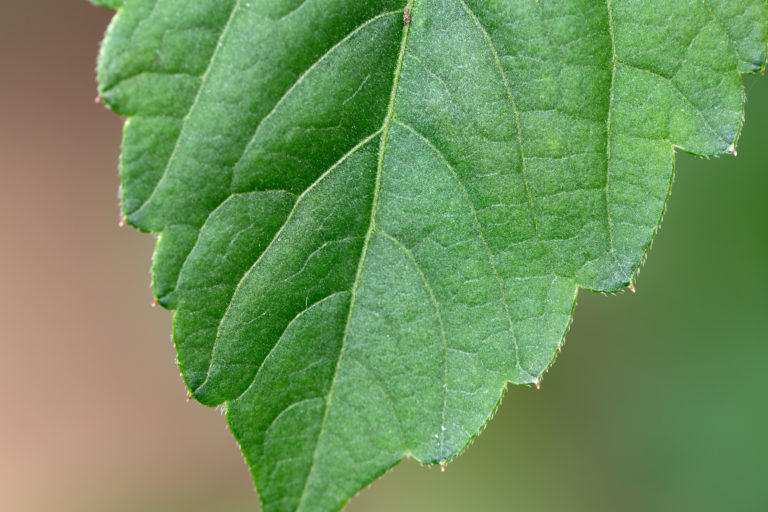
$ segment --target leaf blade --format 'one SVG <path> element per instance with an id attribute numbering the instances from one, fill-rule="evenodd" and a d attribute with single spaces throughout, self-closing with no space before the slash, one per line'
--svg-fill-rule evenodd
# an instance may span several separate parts
<path id="1" fill-rule="evenodd" d="M 578 287 L 613 292 L 629 286 L 658 227 L 671 186 L 675 147 L 703 155 L 731 152 L 741 128 L 743 95 L 739 72 L 762 70 L 765 60 L 766 6 L 762 0 L 686 2 L 555 2 L 410 1 L 410 22 L 403 25 L 401 1 L 350 1 L 197 2 L 191 10 L 177 0 L 125 0 L 107 35 L 100 59 L 100 89 L 108 105 L 129 116 L 122 157 L 123 205 L 129 222 L 143 230 L 163 231 L 153 261 L 154 284 L 160 303 L 175 310 L 174 337 L 183 374 L 195 398 L 208 405 L 226 404 L 228 421 L 252 469 L 267 510 L 337 510 L 355 492 L 408 454 L 423 462 L 442 463 L 459 453 L 489 420 L 507 383 L 537 383 L 558 351 L 571 319 Z M 198 52 L 183 51 L 196 40 Z"/>

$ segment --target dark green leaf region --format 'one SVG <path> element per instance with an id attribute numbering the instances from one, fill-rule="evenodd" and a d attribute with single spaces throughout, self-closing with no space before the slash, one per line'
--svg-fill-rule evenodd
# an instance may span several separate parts
<path id="1" fill-rule="evenodd" d="M 757 0 L 95 0 L 118 10 L 105 36 L 98 67 L 100 95 L 109 107 L 127 117 L 121 158 L 122 206 L 128 224 L 160 235 L 152 265 L 157 301 L 174 312 L 173 333 L 180 368 L 193 398 L 209 406 L 223 405 L 268 511 L 332 511 L 404 457 L 441 465 L 455 456 L 484 428 L 508 384 L 537 384 L 562 345 L 579 288 L 612 293 L 629 287 L 657 229 L 671 187 L 675 148 L 699 155 L 732 154 L 742 125 L 744 93 L 740 74 L 764 69 L 768 2 Z"/>

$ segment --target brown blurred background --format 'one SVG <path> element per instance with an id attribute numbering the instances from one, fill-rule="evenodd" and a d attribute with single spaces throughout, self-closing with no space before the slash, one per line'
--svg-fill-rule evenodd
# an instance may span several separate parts
<path id="1" fill-rule="evenodd" d="M 121 120 L 96 103 L 94 71 L 98 44 L 112 13 L 81 0 L 0 0 L 0 388 L 6 397 L 0 415 L 0 511 L 208 511 L 235 512 L 259 509 L 249 474 L 219 412 L 187 402 L 169 338 L 170 313 L 152 307 L 149 272 L 153 237 L 118 227 L 117 174 Z M 638 294 L 607 298 L 582 292 L 565 351 L 538 391 L 512 388 L 491 427 L 445 473 L 406 462 L 351 502 L 350 511 L 536 510 L 541 511 L 768 510 L 768 333 L 768 230 L 768 177 L 764 160 L 768 121 L 768 80 L 748 79 L 747 123 L 737 159 L 698 160 L 679 155 L 677 180 L 666 220 L 638 284 Z"/>

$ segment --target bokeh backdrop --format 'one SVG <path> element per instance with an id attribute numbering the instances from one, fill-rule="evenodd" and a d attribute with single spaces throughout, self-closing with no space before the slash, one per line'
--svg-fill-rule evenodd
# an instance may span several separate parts
<path id="1" fill-rule="evenodd" d="M 258 501 L 247 470 L 219 412 L 187 401 L 170 342 L 170 313 L 152 307 L 149 270 L 153 237 L 118 226 L 117 177 L 121 119 L 96 103 L 94 70 L 98 44 L 112 13 L 81 0 L 0 0 L 0 393 L 0 510 L 12 512 L 204 512 L 258 511 Z M 637 283 L 637 293 L 608 297 L 582 292 L 564 351 L 539 390 L 511 387 L 488 429 L 444 473 L 406 461 L 351 501 L 349 512 L 400 511 L 768 511 L 768 205 L 768 79 L 749 76 L 745 128 L 737 157 L 703 160 L 679 154 L 676 181 L 664 223 Z"/>

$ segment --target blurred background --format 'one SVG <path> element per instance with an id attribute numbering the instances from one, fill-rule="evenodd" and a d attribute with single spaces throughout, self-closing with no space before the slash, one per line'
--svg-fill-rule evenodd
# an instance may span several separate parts
<path id="1" fill-rule="evenodd" d="M 0 416 L 0 510 L 9 512 L 76 511 L 239 512 L 259 510 L 249 473 L 219 412 L 187 401 L 170 340 L 170 313 L 151 306 L 149 266 L 154 238 L 119 226 L 117 166 L 122 120 L 97 103 L 94 73 L 98 44 L 112 14 L 80 0 L 0 0 L 0 390 L 5 398 Z M 637 283 L 637 293 L 608 297 L 582 292 L 565 348 L 540 390 L 510 388 L 495 419 L 464 455 L 449 465 L 445 473 L 406 461 L 351 501 L 348 511 L 649 511 L 768 511 L 768 228 L 768 171 L 765 160 L 768 137 L 768 79 L 747 76 L 746 126 L 737 157 L 703 160 L 679 154 L 676 181 L 663 226 Z"/>

